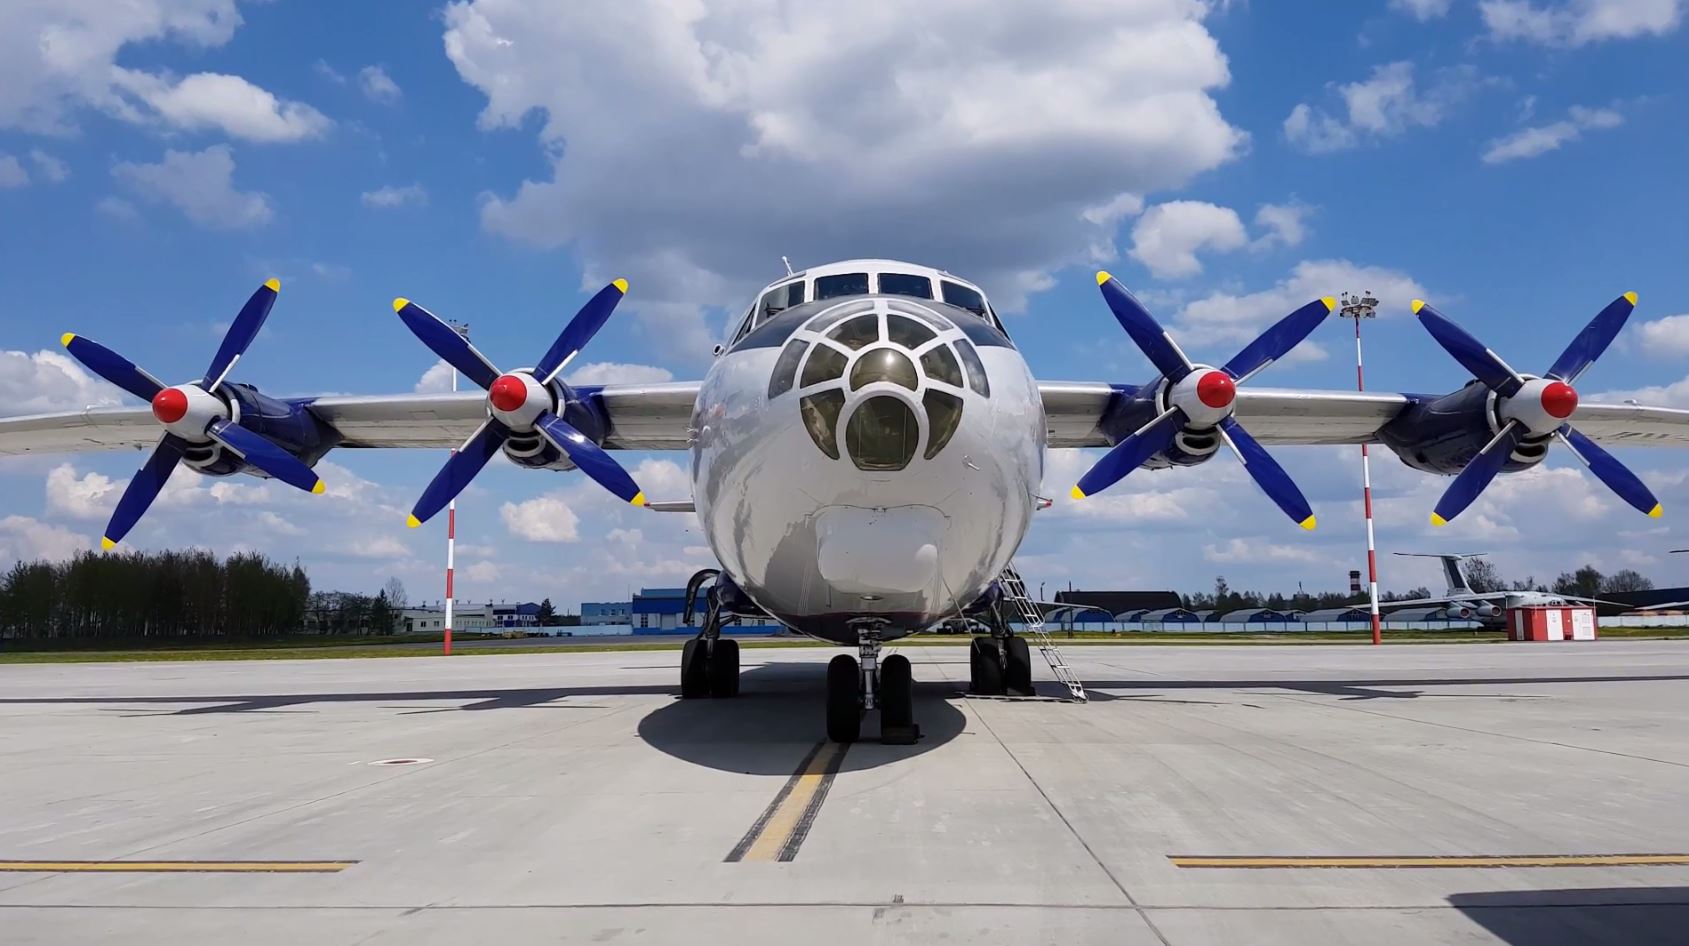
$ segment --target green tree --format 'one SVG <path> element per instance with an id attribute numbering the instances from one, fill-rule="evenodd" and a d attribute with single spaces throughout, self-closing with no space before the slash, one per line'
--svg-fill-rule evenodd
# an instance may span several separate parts
<path id="1" fill-rule="evenodd" d="M 536 615 L 539 626 L 554 626 L 557 622 L 557 616 L 551 600 L 547 597 L 539 604 Z"/>

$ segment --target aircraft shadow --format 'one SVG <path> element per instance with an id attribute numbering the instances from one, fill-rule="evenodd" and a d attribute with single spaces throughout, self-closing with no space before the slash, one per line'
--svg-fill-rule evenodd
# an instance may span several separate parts
<path id="1" fill-rule="evenodd" d="M 1631 946 L 1678 946 L 1689 941 L 1689 887 L 1626 887 L 1612 888 L 1522 890 L 1452 894 L 1447 901 L 1500 942 L 1516 946 L 1593 946 L 1610 943 Z"/>
<path id="2" fill-rule="evenodd" d="M 1092 699 L 1098 702 L 1123 697 L 1110 691 L 1206 690 L 1229 691 L 1254 690 L 1284 690 L 1339 697 L 1352 700 L 1391 699 L 1415 699 L 1440 696 L 1454 696 L 1496 698 L 1498 694 L 1443 694 L 1426 691 L 1449 687 L 1490 686 L 1528 687 L 1535 685 L 1689 681 L 1689 674 L 1556 676 L 1468 677 L 1337 680 L 1255 679 L 1229 679 L 1201 680 L 1158 677 L 1111 680 L 1086 678 L 1081 672 L 1081 681 L 1091 692 Z"/>

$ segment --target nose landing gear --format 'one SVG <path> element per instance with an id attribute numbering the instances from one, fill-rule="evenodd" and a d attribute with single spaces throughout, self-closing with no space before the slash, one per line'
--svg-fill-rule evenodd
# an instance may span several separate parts
<path id="1" fill-rule="evenodd" d="M 920 730 L 913 720 L 913 694 L 912 667 L 907 657 L 897 653 L 880 662 L 880 631 L 885 625 L 884 619 L 864 618 L 851 622 L 857 629 L 860 660 L 844 653 L 836 656 L 828 664 L 826 714 L 828 738 L 836 742 L 849 743 L 859 740 L 863 713 L 876 709 L 880 711 L 881 743 L 906 746 L 919 740 Z"/>

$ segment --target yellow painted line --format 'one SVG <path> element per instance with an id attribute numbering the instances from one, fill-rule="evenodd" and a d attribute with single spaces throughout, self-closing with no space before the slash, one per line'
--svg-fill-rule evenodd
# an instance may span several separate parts
<path id="1" fill-rule="evenodd" d="M 1168 856 L 1174 866 L 1181 868 L 1241 868 L 1245 869 L 1298 868 L 1394 869 L 1399 868 L 1517 868 L 1566 867 L 1619 867 L 1689 865 L 1689 854 L 1604 854 L 1596 855 L 1369 856 L 1301 856 L 1279 857 L 1229 856 Z"/>
<path id="2" fill-rule="evenodd" d="M 0 861 L 0 872 L 153 872 L 176 873 L 213 872 L 262 873 L 330 873 L 342 871 L 358 861 L 21 861 Z"/>
<path id="3" fill-rule="evenodd" d="M 790 861 L 795 855 L 796 844 L 800 844 L 834 776 L 845 749 L 843 745 L 829 741 L 817 746 L 752 829 L 752 837 L 742 841 L 728 857 L 728 861 Z"/>

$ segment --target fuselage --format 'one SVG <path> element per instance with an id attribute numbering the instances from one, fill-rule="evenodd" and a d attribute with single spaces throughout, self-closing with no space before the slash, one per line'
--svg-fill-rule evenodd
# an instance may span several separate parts
<path id="1" fill-rule="evenodd" d="M 1041 401 L 1029 370 L 977 287 L 931 268 L 889 261 L 859 260 L 810 269 L 765 288 L 702 382 L 693 420 L 693 497 L 706 537 L 726 572 L 753 601 L 783 623 L 814 638 L 856 644 L 859 618 L 876 618 L 881 639 L 898 638 L 955 615 L 980 597 L 1013 556 L 1028 528 L 1042 474 L 1046 428 Z"/>

